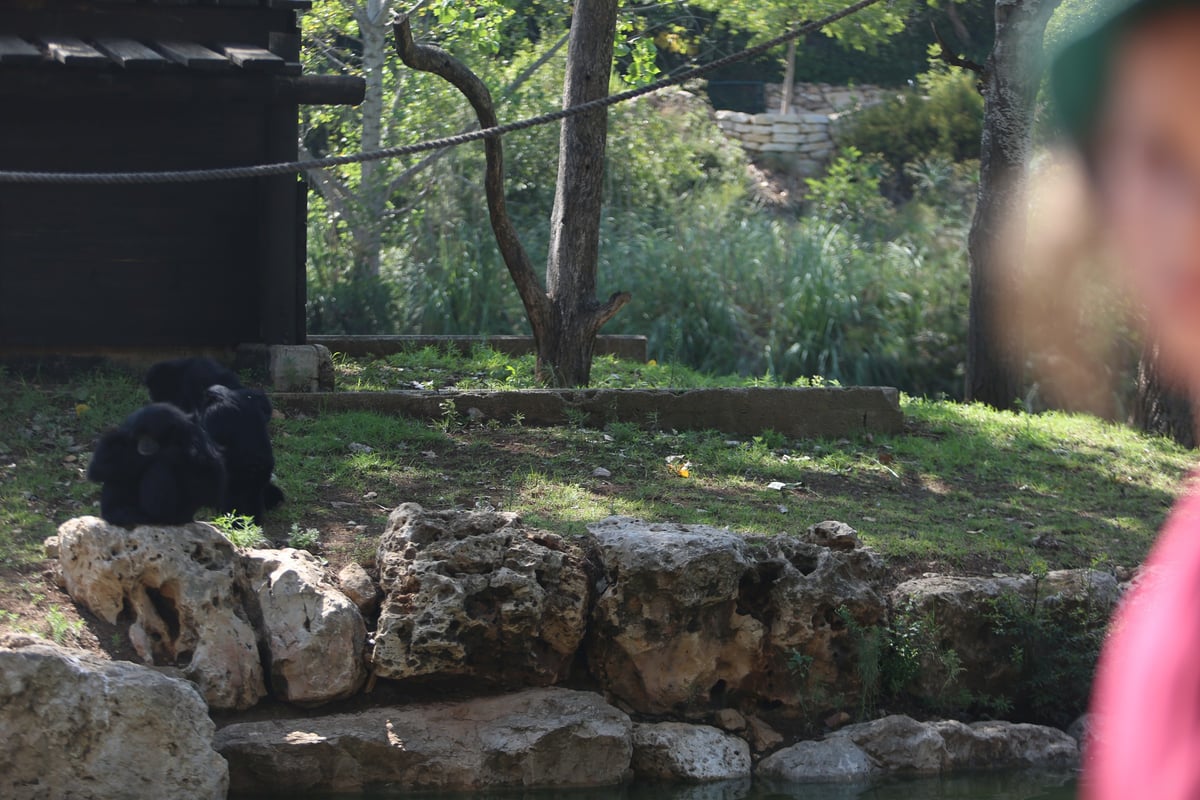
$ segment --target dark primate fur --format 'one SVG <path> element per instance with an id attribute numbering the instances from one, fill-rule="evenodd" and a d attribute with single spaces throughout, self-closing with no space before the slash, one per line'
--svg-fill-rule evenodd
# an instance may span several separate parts
<path id="1" fill-rule="evenodd" d="M 268 429 L 272 409 L 268 397 L 260 390 L 213 385 L 208 388 L 205 406 L 199 415 L 201 423 L 211 438 L 222 450 L 228 476 L 226 498 L 221 510 L 251 516 L 260 523 L 265 511 L 279 505 L 284 499 L 282 492 L 271 482 L 274 460 Z"/>
<path id="2" fill-rule="evenodd" d="M 235 374 L 212 359 L 200 357 L 191 357 L 158 362 L 147 371 L 144 382 L 149 390 L 152 401 L 170 403 L 188 413 L 199 413 L 207 403 L 207 392 L 210 386 L 218 385 L 240 390 L 243 386 Z"/>
<path id="3" fill-rule="evenodd" d="M 197 510 L 202 507 L 221 508 L 225 503 L 226 470 L 220 453 L 212 440 L 194 418 L 170 404 L 156 402 L 133 413 L 119 427 L 102 435 L 87 471 L 88 479 L 102 484 L 101 515 L 109 523 L 125 526 L 144 524 L 185 524 L 192 521 Z"/>

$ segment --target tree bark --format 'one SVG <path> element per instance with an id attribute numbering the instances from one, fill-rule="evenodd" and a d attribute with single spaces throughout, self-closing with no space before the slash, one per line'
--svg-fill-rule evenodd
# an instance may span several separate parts
<path id="1" fill-rule="evenodd" d="M 1136 427 L 1147 432 L 1170 437 L 1183 446 L 1194 449 L 1197 445 L 1196 428 L 1196 408 L 1187 392 L 1174 385 L 1160 369 L 1158 347 L 1148 344 L 1144 349 L 1138 366 L 1137 389 L 1133 412 L 1133 422 Z"/>
<path id="2" fill-rule="evenodd" d="M 1021 395 L 1024 358 L 1018 331 L 1004 319 L 996 301 L 1007 293 L 1006 281 L 1012 280 L 1012 254 L 1019 252 L 1024 236 L 1024 175 L 1029 155 L 1035 98 L 1042 76 L 1040 68 L 1044 34 L 1047 22 L 1061 0 L 995 0 L 995 43 L 983 72 L 984 119 L 981 150 L 979 195 L 968 243 L 971 282 L 968 339 L 966 398 L 1000 408 L 1011 408 Z"/>
<path id="3" fill-rule="evenodd" d="M 607 130 L 607 109 L 601 109 L 567 118 L 562 123 L 555 199 L 551 220 L 551 237 L 546 274 L 546 289 L 553 309 L 551 329 L 537 339 L 539 372 L 557 385 L 576 386 L 588 384 L 596 334 L 631 298 L 625 293 L 614 294 L 604 304 L 596 300 L 596 280 Z M 564 86 L 564 108 L 607 96 L 609 90 L 618 0 L 576 0 L 571 26 Z"/>
<path id="4" fill-rule="evenodd" d="M 356 15 L 360 29 L 365 87 L 362 114 L 361 148 L 366 152 L 381 148 L 383 118 L 383 77 L 387 50 L 385 14 L 390 4 L 387 0 L 369 0 L 365 7 L 359 9 Z M 369 161 L 361 163 L 361 205 L 354 235 L 356 267 L 363 273 L 377 277 L 380 273 L 382 244 L 382 219 L 387 208 L 388 198 L 381 163 Z"/>
<path id="5" fill-rule="evenodd" d="M 791 106 L 794 93 L 795 77 L 795 63 L 797 47 L 797 39 L 792 39 L 788 44 L 785 63 L 785 73 L 781 91 L 780 114 L 786 115 L 790 113 Z"/>
<path id="6" fill-rule="evenodd" d="M 595 300 L 595 290 L 607 115 L 602 109 L 597 127 L 593 113 L 564 120 L 550 255 L 547 268 L 547 290 L 543 290 L 507 213 L 504 189 L 503 148 L 500 136 L 484 139 L 486 161 L 485 188 L 490 220 L 501 255 L 522 300 L 537 346 L 539 375 L 546 381 L 570 387 L 588 383 L 596 332 L 629 300 L 629 294 L 617 293 L 604 305 Z M 453 84 L 471 104 L 483 129 L 497 126 L 492 98 L 485 84 L 467 67 L 441 48 L 414 43 L 407 18 L 398 20 L 394 26 L 397 51 L 407 67 L 436 74 Z M 606 60 L 594 51 L 596 43 L 588 41 L 574 50 L 595 58 L 576 68 L 587 78 L 599 79 L 599 65 L 603 59 L 603 96 L 607 95 L 615 21 L 615 1 L 605 0 L 610 7 Z M 572 92 L 572 61 L 569 49 L 566 102 L 569 106 L 593 98 Z M 573 126 L 569 137 L 566 125 L 583 117 L 593 117 L 592 126 Z M 594 28 L 579 35 L 573 22 L 570 47 L 574 48 L 576 36 L 600 36 Z M 576 19 L 589 0 L 582 0 L 576 8 Z"/>

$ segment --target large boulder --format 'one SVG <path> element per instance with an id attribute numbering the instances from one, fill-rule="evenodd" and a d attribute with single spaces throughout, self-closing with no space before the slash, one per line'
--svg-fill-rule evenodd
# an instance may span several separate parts
<path id="1" fill-rule="evenodd" d="M 391 791 L 438 790 L 473 790 L 491 787 L 580 787 L 618 784 L 628 777 L 632 748 L 630 719 L 595 694 L 558 688 L 542 688 L 464 702 L 377 708 L 361 712 L 309 718 L 240 723 L 227 726 L 217 733 L 215 745 L 230 763 L 231 789 L 236 792 L 350 792 L 386 785 Z"/>
<path id="2" fill-rule="evenodd" d="M 882 563 L 872 552 L 860 549 L 836 551 L 793 536 L 749 537 L 703 525 L 654 524 L 623 517 L 611 517 L 588 527 L 599 547 L 604 573 L 604 586 L 594 606 L 587 650 L 589 667 L 602 686 L 627 708 L 642 713 L 699 718 L 717 708 L 741 706 L 769 709 L 774 717 L 801 717 L 815 685 L 832 695 L 852 696 L 859 688 L 852 639 L 842 614 L 864 627 L 882 622 L 886 610 L 880 588 L 885 573 Z"/>
<path id="3" fill-rule="evenodd" d="M 248 589 L 246 596 L 251 619 L 255 622 L 264 654 L 272 694 L 287 701 L 304 705 L 315 705 L 350 696 L 360 688 L 366 677 L 364 650 L 366 633 L 364 621 L 356 605 L 329 581 L 319 560 L 307 551 L 286 549 L 282 550 L 248 550 L 242 558 L 242 579 Z"/>
<path id="4" fill-rule="evenodd" d="M 246 709 L 267 693 L 255 634 L 243 607 L 237 578 L 241 561 L 237 549 L 217 530 L 203 522 L 179 526 L 143 526 L 131 529 L 111 525 L 94 516 L 69 520 L 59 528 L 59 555 L 64 588 L 73 599 L 112 625 L 125 613 L 133 616 L 129 638 L 141 658 L 148 664 L 179 667 L 187 678 L 196 683 L 210 706 L 217 709 Z"/>
<path id="5" fill-rule="evenodd" d="M 410 502 L 393 511 L 378 546 L 377 559 L 384 596 L 372 658 L 376 676 L 395 679 L 473 679 L 499 686 L 550 685 L 566 676 L 583 636 L 590 593 L 586 553 L 580 546 L 557 535 L 523 527 L 515 513 L 430 511 Z"/>
<path id="6" fill-rule="evenodd" d="M 311 706 L 356 693 L 365 679 L 365 625 L 357 607 L 328 580 L 318 559 L 301 550 L 239 550 L 211 525 L 117 527 L 90 516 L 66 522 L 59 529 L 58 548 L 63 586 L 71 597 L 111 624 L 131 616 L 129 635 L 136 652 L 149 665 L 177 667 L 197 685 L 213 709 L 241 711 L 256 704 L 269 690 L 280 699 Z"/>
<path id="7" fill-rule="evenodd" d="M 886 772 L 923 773 L 939 773 L 950 764 L 950 758 L 945 741 L 935 725 L 919 722 L 905 715 L 894 715 L 842 728 L 830 737 L 848 740 L 868 755 L 875 769 Z"/>
<path id="8" fill-rule="evenodd" d="M 633 751 L 632 766 L 636 777 L 654 780 L 693 783 L 737 780 L 751 775 L 751 762 L 749 745 L 745 740 L 709 726 L 671 722 L 635 724 L 633 730 Z"/>
<path id="9" fill-rule="evenodd" d="M 874 770 L 871 760 L 863 750 L 847 738 L 831 738 L 819 741 L 802 741 L 767 756 L 759 763 L 755 772 L 756 776 L 772 784 L 797 784 L 831 782 L 855 782 L 868 780 Z"/>
<path id="10" fill-rule="evenodd" d="M 60 798 L 79 800 L 138 800 L 155 796 L 223 800 L 228 786 L 227 764 L 212 747 L 214 727 L 202 697 L 190 683 L 168 677 L 150 668 L 126 662 L 104 661 L 84 653 L 61 648 L 33 637 L 11 636 L 0 639 L 0 776 L 0 796 L 12 800 Z"/>
<path id="11" fill-rule="evenodd" d="M 878 774 L 938 774 L 955 771 L 987 769 L 1031 769 L 1069 770 L 1078 767 L 1079 749 L 1073 737 L 1058 729 L 1037 725 L 990 721 L 967 724 L 955 721 L 919 722 L 904 715 L 894 715 L 843 728 L 819 741 L 803 741 L 773 753 L 759 763 L 754 775 L 771 783 L 802 783 L 864 780 Z"/>
<path id="12" fill-rule="evenodd" d="M 956 769 L 1004 768 L 1028 768 L 1069 769 L 1078 765 L 1080 757 L 1080 746 L 1074 737 L 1059 729 L 1046 726 L 998 721 L 984 721 L 967 724 L 956 721 L 941 721 L 932 724 L 946 744 L 949 767 Z"/>
<path id="13" fill-rule="evenodd" d="M 920 698 L 938 699 L 951 679 L 958 688 L 980 695 L 1014 697 L 1022 675 L 1023 663 L 1012 655 L 1029 644 L 1012 625 L 1006 624 L 1006 617 L 1040 614 L 1042 620 L 1058 619 L 1073 629 L 1080 625 L 1070 615 L 1084 614 L 1098 626 L 1103 623 L 1120 597 L 1119 585 L 1113 575 L 1093 569 L 1053 571 L 1039 579 L 1029 575 L 981 577 L 930 575 L 902 582 L 889 594 L 893 613 L 924 621 L 936 626 L 928 632 L 939 648 L 926 648 L 922 654 L 922 666 L 908 690 Z M 953 649 L 957 676 L 948 676 L 943 655 Z M 1078 687 L 1061 687 L 1065 692 Z"/>

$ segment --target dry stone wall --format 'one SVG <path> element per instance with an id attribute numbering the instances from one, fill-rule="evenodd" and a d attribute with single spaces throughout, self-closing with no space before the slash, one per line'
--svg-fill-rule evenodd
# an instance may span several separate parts
<path id="1" fill-rule="evenodd" d="M 818 174 L 833 156 L 836 150 L 836 122 L 847 113 L 880 102 L 889 91 L 876 86 L 836 87 L 825 84 L 797 83 L 795 87 L 791 106 L 788 114 L 778 113 L 782 91 L 778 84 L 768 84 L 765 92 L 767 108 L 776 110 L 755 114 L 725 110 L 716 111 L 717 124 L 727 136 L 740 142 L 751 155 L 776 154 L 790 158 L 792 170 L 806 176 Z"/>

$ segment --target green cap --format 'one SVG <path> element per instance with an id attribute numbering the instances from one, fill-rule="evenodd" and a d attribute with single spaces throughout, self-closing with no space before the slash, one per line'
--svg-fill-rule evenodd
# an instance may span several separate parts
<path id="1" fill-rule="evenodd" d="M 1108 85 L 1112 54 L 1122 36 L 1144 21 L 1166 11 L 1185 8 L 1200 8 L 1200 0 L 1113 0 L 1099 22 L 1085 33 L 1072 41 L 1057 55 L 1051 66 L 1050 83 L 1060 124 L 1076 145 L 1087 146 L 1094 132 Z"/>

